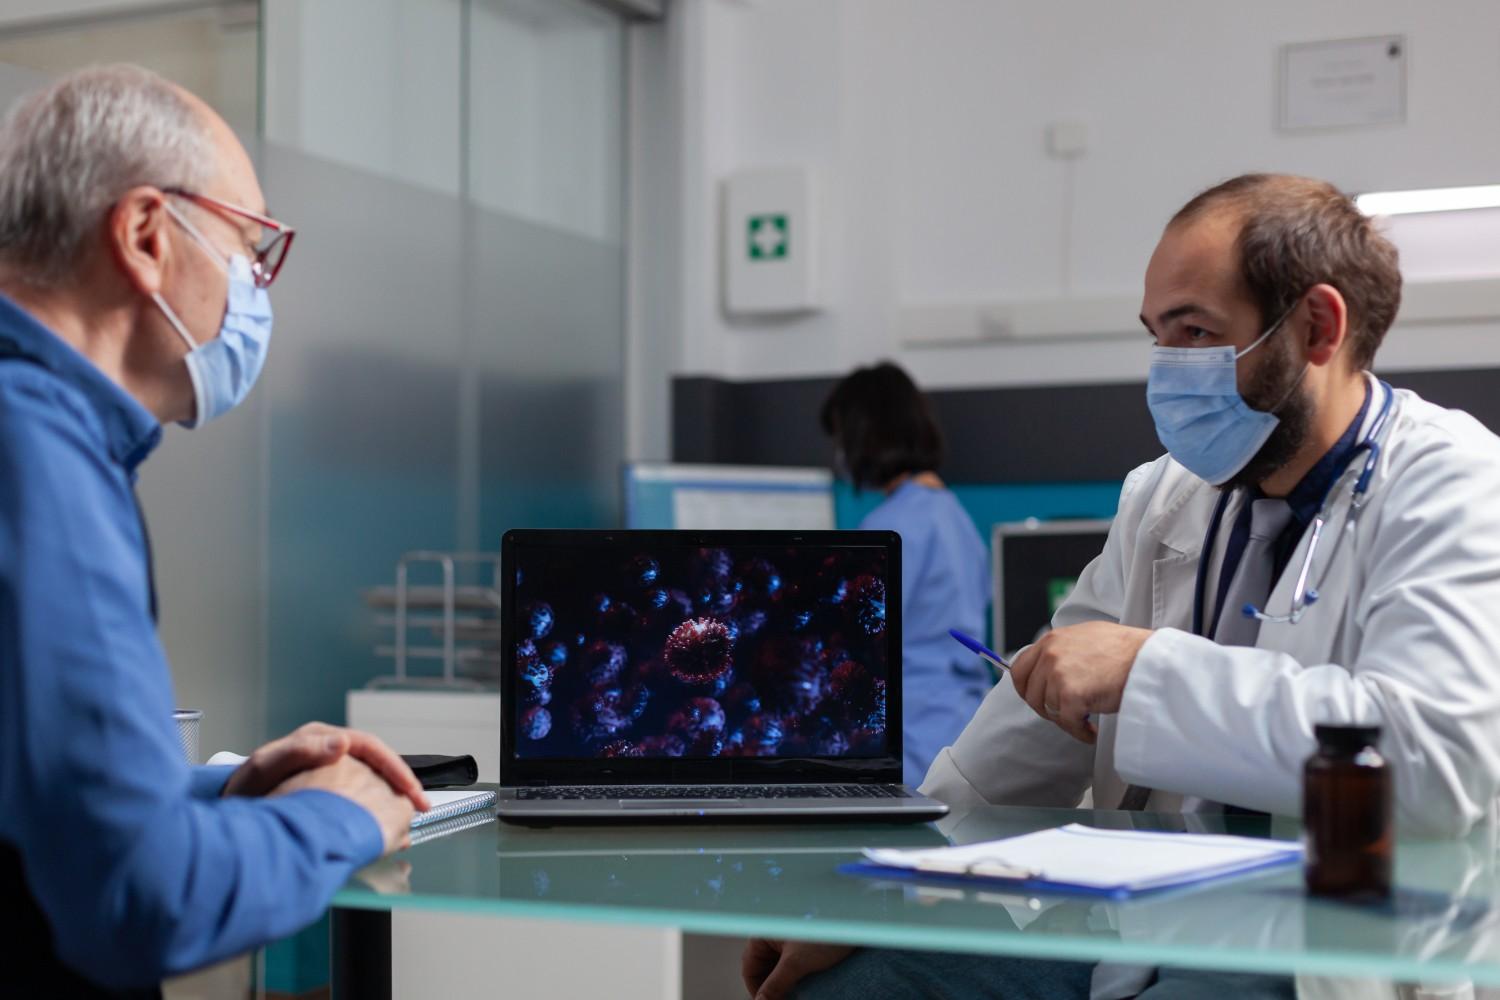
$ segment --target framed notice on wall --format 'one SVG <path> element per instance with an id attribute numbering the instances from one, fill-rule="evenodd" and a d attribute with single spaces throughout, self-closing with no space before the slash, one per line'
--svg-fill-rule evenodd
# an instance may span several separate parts
<path id="1" fill-rule="evenodd" d="M 1279 54 L 1279 93 L 1277 127 L 1286 131 L 1333 129 L 1404 123 L 1406 112 L 1406 82 L 1407 46 L 1404 35 L 1283 45 Z"/>

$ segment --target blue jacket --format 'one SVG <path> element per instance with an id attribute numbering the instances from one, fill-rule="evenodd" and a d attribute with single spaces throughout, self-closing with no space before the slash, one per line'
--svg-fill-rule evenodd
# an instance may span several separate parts
<path id="1" fill-rule="evenodd" d="M 31 895 L 50 926 L 54 948 L 67 965 L 105 987 L 139 986 L 258 947 L 315 920 L 351 872 L 381 855 L 382 833 L 369 812 L 341 796 L 310 790 L 270 799 L 220 798 L 228 769 L 189 768 L 176 741 L 170 673 L 154 627 L 147 542 L 132 492 L 138 466 L 161 440 L 161 427 L 151 414 L 81 355 L 8 299 L 0 295 L 0 844 L 17 853 Z M 0 900 L 0 923 L 10 926 L 4 911 L 27 912 L 17 901 Z"/>

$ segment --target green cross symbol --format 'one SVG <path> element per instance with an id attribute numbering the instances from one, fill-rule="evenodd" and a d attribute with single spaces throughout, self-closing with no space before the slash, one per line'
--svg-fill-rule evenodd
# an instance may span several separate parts
<path id="1" fill-rule="evenodd" d="M 784 214 L 764 214 L 749 216 L 747 230 L 749 259 L 754 260 L 773 260 L 787 258 L 789 246 L 788 227 L 788 217 Z"/>

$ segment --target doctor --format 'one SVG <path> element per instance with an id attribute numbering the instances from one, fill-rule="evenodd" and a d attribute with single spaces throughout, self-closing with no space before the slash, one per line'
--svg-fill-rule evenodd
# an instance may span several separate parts
<path id="1" fill-rule="evenodd" d="M 1198 195 L 1170 221 L 1147 268 L 1141 318 L 1153 343 L 1147 400 L 1167 455 L 1129 474 L 1105 549 L 1087 568 L 1048 635 L 1017 657 L 1012 685 L 998 685 L 954 745 L 940 753 L 921 790 L 958 808 L 986 804 L 1073 806 L 1091 788 L 1096 807 L 1194 812 L 1236 809 L 1298 815 L 1301 771 L 1318 722 L 1375 722 L 1383 728 L 1382 751 L 1394 766 L 1399 831 L 1456 836 L 1494 814 L 1500 786 L 1500 506 L 1500 441 L 1472 418 L 1391 388 L 1367 371 L 1399 307 L 1396 251 L 1342 193 L 1319 180 L 1247 174 Z M 1291 996 L 1290 979 L 1100 966 L 1028 960 L 866 952 L 847 962 L 848 949 L 755 940 L 744 956 L 747 985 L 769 999 L 819 969 L 797 996 L 843 997 L 882 981 L 902 996 L 903 969 L 926 964 L 946 996 Z"/>

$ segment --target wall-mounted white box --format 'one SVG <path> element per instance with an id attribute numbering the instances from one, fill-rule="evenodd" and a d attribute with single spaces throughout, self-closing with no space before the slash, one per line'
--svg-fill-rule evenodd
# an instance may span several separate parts
<path id="1" fill-rule="evenodd" d="M 721 243 L 723 262 L 725 312 L 741 316 L 804 312 L 818 309 L 814 197 L 812 173 L 804 167 L 745 170 L 725 179 Z"/>

